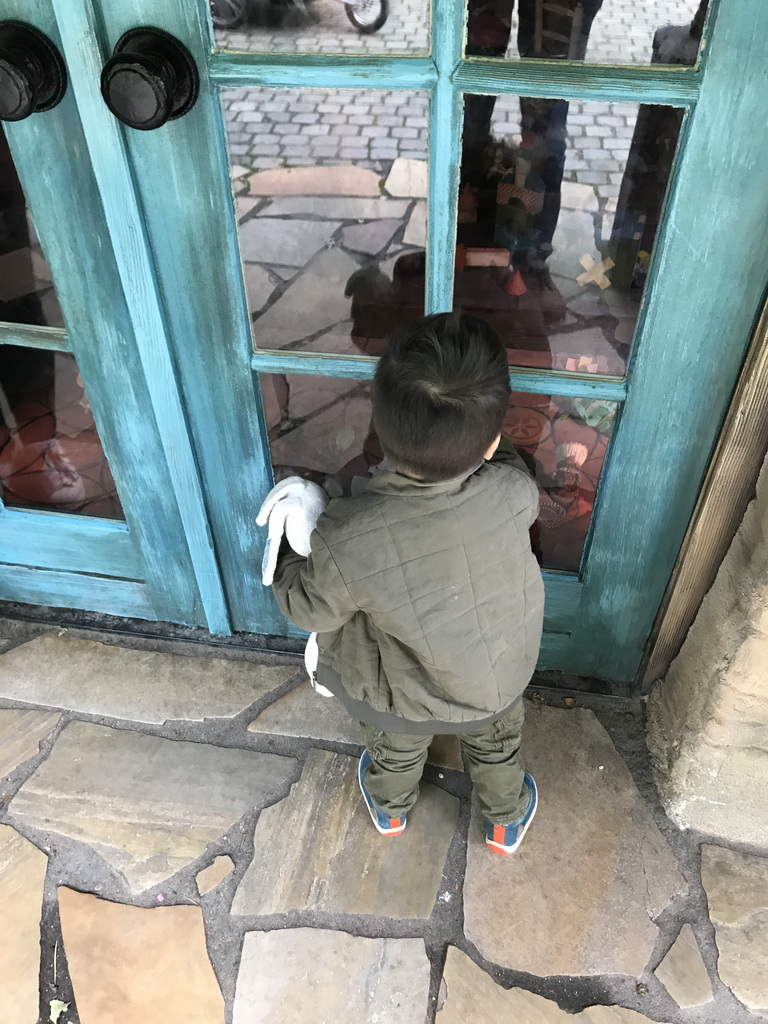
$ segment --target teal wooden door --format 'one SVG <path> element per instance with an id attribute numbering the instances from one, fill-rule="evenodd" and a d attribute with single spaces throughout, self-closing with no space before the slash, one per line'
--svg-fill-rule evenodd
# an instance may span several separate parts
<path id="1" fill-rule="evenodd" d="M 600 48 L 596 64 L 585 41 L 598 25 L 600 2 L 565 5 L 567 24 L 544 2 L 532 21 L 520 12 L 517 59 L 499 59 L 499 25 L 482 21 L 489 6 L 471 5 L 468 36 L 462 4 L 410 4 L 411 22 L 379 43 L 306 30 L 303 37 L 217 2 L 52 0 L 95 178 L 129 309 L 143 306 L 145 293 L 132 279 L 137 237 L 153 258 L 152 285 L 187 423 L 232 629 L 291 634 L 258 578 L 262 539 L 253 518 L 277 468 L 311 472 L 335 487 L 358 486 L 377 455 L 368 420 L 367 390 L 381 338 L 395 321 L 456 306 L 481 312 L 507 332 L 513 400 L 505 429 L 535 464 L 545 498 L 536 542 L 544 560 L 548 611 L 540 667 L 624 680 L 634 677 L 695 501 L 768 277 L 768 196 L 762 182 L 768 151 L 764 41 L 768 32 L 768 9 L 761 0 L 712 3 L 702 35 L 699 4 L 681 5 L 684 39 L 662 38 L 652 65 L 650 36 L 643 56 Z M 189 112 L 149 132 L 122 127 L 106 109 L 99 88 L 100 71 L 123 33 L 142 25 L 163 29 L 187 46 L 200 75 L 199 97 Z M 214 37 L 210 9 L 220 24 L 230 19 L 230 30 Z M 241 13 L 251 28 L 233 26 Z"/>
<path id="2" fill-rule="evenodd" d="M 123 200 L 123 232 L 110 234 L 73 90 L 69 81 L 60 104 L 2 127 L 2 281 L 0 289 L 0 473 L 0 599 L 107 612 L 115 615 L 201 624 L 226 632 L 229 623 L 198 476 L 162 323 L 151 259 L 141 245 L 140 216 L 129 190 Z M 51 0 L 2 0 L 1 18 L 31 24 L 63 50 Z"/>

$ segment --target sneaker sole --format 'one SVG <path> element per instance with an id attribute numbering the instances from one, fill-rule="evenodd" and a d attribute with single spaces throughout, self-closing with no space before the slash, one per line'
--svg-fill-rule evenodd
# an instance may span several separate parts
<path id="1" fill-rule="evenodd" d="M 503 855 L 510 855 L 518 849 L 522 842 L 531 824 L 535 817 L 538 807 L 538 798 L 532 814 L 520 833 L 514 846 L 508 847 L 502 845 L 494 842 L 486 838 L 486 845 L 494 851 Z"/>
<path id="2" fill-rule="evenodd" d="M 377 819 L 375 810 L 370 806 L 363 784 L 360 772 L 358 767 L 358 781 L 361 794 L 372 821 L 377 831 L 381 834 L 387 836 L 392 836 L 400 834 L 405 830 L 407 824 L 407 820 L 399 827 L 395 829 L 383 829 L 379 824 Z"/>

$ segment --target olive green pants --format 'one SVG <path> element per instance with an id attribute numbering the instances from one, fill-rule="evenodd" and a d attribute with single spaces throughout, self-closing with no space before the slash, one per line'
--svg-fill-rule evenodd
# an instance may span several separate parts
<path id="1" fill-rule="evenodd" d="M 474 732 L 462 732 L 458 736 L 483 815 L 494 824 L 509 824 L 523 816 L 528 802 L 528 792 L 524 785 L 524 770 L 520 750 L 524 711 L 522 699 L 508 714 L 494 723 Z M 432 736 L 383 732 L 361 722 L 366 747 L 372 757 L 363 780 L 377 808 L 391 817 L 402 817 L 412 808 L 419 794 L 419 785 Z"/>

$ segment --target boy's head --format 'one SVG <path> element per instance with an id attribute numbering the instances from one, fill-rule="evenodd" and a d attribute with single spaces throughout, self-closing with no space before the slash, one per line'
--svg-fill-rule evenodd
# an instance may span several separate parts
<path id="1" fill-rule="evenodd" d="M 428 316 L 392 335 L 377 367 L 373 387 L 374 424 L 384 452 L 402 472 L 429 482 L 451 479 L 473 470 L 499 435 L 509 400 L 509 368 L 505 349 L 497 334 L 480 318 L 451 313 Z"/>

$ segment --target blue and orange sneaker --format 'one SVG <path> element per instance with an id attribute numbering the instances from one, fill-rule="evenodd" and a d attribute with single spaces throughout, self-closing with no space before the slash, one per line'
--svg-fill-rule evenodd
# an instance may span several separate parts
<path id="1" fill-rule="evenodd" d="M 361 791 L 375 827 L 383 835 L 396 835 L 402 833 L 406 826 L 406 817 L 391 818 L 376 807 L 364 783 L 364 779 L 366 768 L 371 762 L 370 754 L 366 748 L 360 758 L 358 772 L 358 778 Z"/>
<path id="2" fill-rule="evenodd" d="M 531 823 L 536 812 L 538 801 L 537 786 L 532 776 L 526 771 L 524 778 L 524 782 L 528 789 L 529 795 L 528 805 L 524 814 L 520 819 L 508 824 L 496 824 L 486 821 L 486 843 L 493 850 L 501 854 L 511 854 L 517 850 Z"/>

